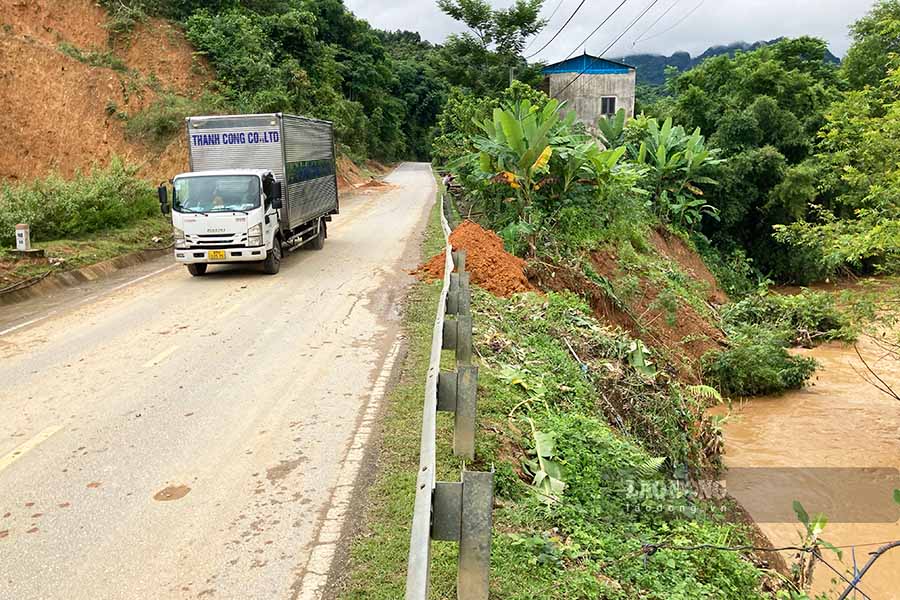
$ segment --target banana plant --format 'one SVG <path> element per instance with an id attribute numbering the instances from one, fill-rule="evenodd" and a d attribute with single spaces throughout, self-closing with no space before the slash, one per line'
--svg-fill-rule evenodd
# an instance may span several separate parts
<path id="1" fill-rule="evenodd" d="M 555 433 L 538 431 L 532 419 L 528 419 L 532 431 L 535 458 L 525 461 L 525 466 L 533 477 L 532 485 L 537 488 L 543 502 L 550 504 L 557 502 L 565 489 L 566 484 L 563 480 L 563 467 L 556 459 L 555 440 Z"/>
<path id="2" fill-rule="evenodd" d="M 608 117 L 601 117 L 597 123 L 597 127 L 600 137 L 606 148 L 615 148 L 623 145 L 625 140 L 624 131 L 625 133 L 625 123 L 626 117 L 624 109 L 619 109 L 616 114 Z"/>
<path id="3" fill-rule="evenodd" d="M 560 127 L 569 128 L 574 122 L 575 114 L 571 113 L 563 119 L 561 115 L 562 104 L 552 99 L 542 108 L 525 99 L 518 103 L 495 109 L 492 118 L 476 124 L 485 134 L 474 139 L 474 145 L 479 151 L 479 163 L 482 172 L 492 176 L 494 182 L 507 184 L 513 190 L 517 221 L 512 225 L 525 232 L 531 254 L 535 254 L 535 231 L 532 220 L 532 209 L 536 195 L 548 183 L 551 160 L 554 154 L 553 132 Z"/>
<path id="4" fill-rule="evenodd" d="M 648 177 L 652 187 L 653 200 L 658 212 L 663 219 L 691 230 L 699 224 L 704 215 L 718 220 L 717 210 L 702 200 L 704 193 L 699 185 L 717 185 L 715 180 L 703 174 L 708 168 L 721 163 L 717 156 L 718 151 L 707 148 L 699 127 L 689 136 L 681 126 L 673 126 L 672 119 L 668 117 L 661 127 L 655 118 L 647 121 L 646 136 L 637 150 L 631 149 L 634 160 L 648 168 Z"/>

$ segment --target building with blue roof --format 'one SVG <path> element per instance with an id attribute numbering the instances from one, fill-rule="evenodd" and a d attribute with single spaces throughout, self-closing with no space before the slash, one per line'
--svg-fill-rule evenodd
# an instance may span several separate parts
<path id="1" fill-rule="evenodd" d="M 543 67 L 545 89 L 551 97 L 566 102 L 569 109 L 575 111 L 578 120 L 593 128 L 599 118 L 613 115 L 620 109 L 624 109 L 628 118 L 634 117 L 636 76 L 636 67 L 617 61 L 585 54 Z"/>

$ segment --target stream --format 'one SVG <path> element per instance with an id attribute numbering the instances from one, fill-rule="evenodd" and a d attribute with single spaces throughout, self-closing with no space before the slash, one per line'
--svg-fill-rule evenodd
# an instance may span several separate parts
<path id="1" fill-rule="evenodd" d="M 799 499 L 810 515 L 822 512 L 830 519 L 821 537 L 836 546 L 857 545 L 854 558 L 861 569 L 877 546 L 861 546 L 867 544 L 900 540 L 900 507 L 893 503 L 892 490 L 900 487 L 900 402 L 867 383 L 861 375 L 867 373 L 853 346 L 832 343 L 799 352 L 819 360 L 820 368 L 807 388 L 777 396 L 756 398 L 735 406 L 723 426 L 726 440 L 727 491 L 745 507 L 775 547 L 800 544 L 802 528 L 790 505 Z M 895 548 L 881 557 L 861 580 L 858 588 L 873 600 L 900 599 L 900 548 Z M 883 380 L 900 393 L 900 359 L 884 355 L 886 350 L 865 336 L 858 346 L 863 356 Z M 831 583 L 838 577 L 820 562 L 816 567 L 812 591 L 836 599 L 847 583 Z M 843 572 L 853 565 L 853 550 L 846 548 L 842 560 L 828 550 L 823 558 Z M 788 565 L 794 561 L 794 553 L 783 553 Z"/>

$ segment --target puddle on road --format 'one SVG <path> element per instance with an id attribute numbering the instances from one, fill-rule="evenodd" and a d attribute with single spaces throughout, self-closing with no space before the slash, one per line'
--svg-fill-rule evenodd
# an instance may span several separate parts
<path id="1" fill-rule="evenodd" d="M 153 497 L 154 500 L 162 502 L 179 500 L 187 495 L 192 489 L 185 485 L 181 485 L 179 486 L 169 486 L 158 492 Z"/>
<path id="2" fill-rule="evenodd" d="M 755 485 L 734 485 L 726 478 L 728 489 L 748 510 L 775 546 L 797 544 L 800 526 L 791 508 L 792 501 L 799 498 L 809 513 L 822 512 L 831 519 L 821 537 L 838 546 L 884 542 L 900 539 L 900 510 L 891 499 L 892 488 L 899 487 L 897 470 L 900 466 L 900 403 L 867 383 L 860 375 L 865 370 L 853 347 L 834 343 L 801 352 L 818 360 L 821 366 L 809 388 L 778 396 L 754 399 L 736 410 L 723 427 L 726 439 L 726 464 L 737 479 Z M 858 587 L 873 599 L 900 599 L 900 547 L 882 556 L 868 572 Z M 885 352 L 865 337 L 859 345 L 864 358 L 889 385 L 900 391 L 900 360 L 884 356 Z M 821 563 L 816 569 L 813 588 L 814 593 L 837 591 L 828 595 L 836 598 L 846 585 L 832 585 L 833 574 Z M 860 569 L 878 546 L 856 547 L 855 559 Z M 853 552 L 844 549 L 843 563 L 852 569 Z M 839 558 L 826 550 L 824 558 L 839 568 Z M 790 563 L 793 557 L 786 553 L 785 558 Z"/>

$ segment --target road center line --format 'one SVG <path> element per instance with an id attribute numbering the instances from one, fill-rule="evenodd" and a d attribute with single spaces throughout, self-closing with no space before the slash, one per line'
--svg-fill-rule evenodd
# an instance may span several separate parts
<path id="1" fill-rule="evenodd" d="M 1 472 L 27 453 L 49 438 L 57 432 L 62 429 L 62 426 L 50 426 L 40 432 L 32 438 L 19 446 L 9 453 L 0 458 L 0 472 Z"/>
<path id="2" fill-rule="evenodd" d="M 175 353 L 178 349 L 178 346 L 173 346 L 164 351 L 152 359 L 142 365 L 142 368 L 147 368 L 151 367 L 156 366 L 168 357 Z"/>

